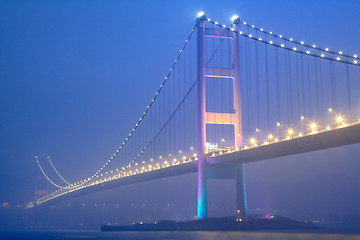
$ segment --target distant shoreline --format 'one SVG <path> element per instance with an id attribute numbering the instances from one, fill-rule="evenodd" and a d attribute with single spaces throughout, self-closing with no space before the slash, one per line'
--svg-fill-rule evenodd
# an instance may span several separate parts
<path id="1" fill-rule="evenodd" d="M 210 218 L 185 222 L 167 221 L 161 221 L 157 223 L 140 223 L 127 226 L 115 225 L 105 225 L 101 226 L 101 231 L 231 231 L 254 230 L 287 230 L 321 229 L 323 228 L 308 222 L 302 222 L 279 216 L 275 216 L 271 219 L 258 219 L 254 218 L 247 221 L 239 221 L 236 216 L 229 216 L 231 217 L 215 218 Z"/>

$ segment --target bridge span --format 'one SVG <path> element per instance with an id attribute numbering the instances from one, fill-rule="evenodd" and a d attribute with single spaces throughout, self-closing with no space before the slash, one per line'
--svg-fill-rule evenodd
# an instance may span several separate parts
<path id="1" fill-rule="evenodd" d="M 234 151 L 230 153 L 223 153 L 215 152 L 207 154 L 208 172 L 208 179 L 214 178 L 218 178 L 236 179 L 236 166 L 241 164 L 265 160 L 309 152 L 344 146 L 354 144 L 360 143 L 360 121 L 347 126 L 332 130 L 325 130 L 303 136 L 299 136 L 288 139 L 284 139 L 280 141 L 251 147 L 247 149 L 243 149 L 239 151 Z M 127 185 L 185 174 L 197 172 L 198 168 L 196 159 L 188 162 L 168 166 L 154 170 L 123 177 L 87 187 L 78 189 L 59 195 L 54 196 L 41 203 L 42 207 L 52 205 L 64 200 L 82 196 L 105 190 L 111 189 Z M 222 167 L 227 164 L 229 167 Z"/>

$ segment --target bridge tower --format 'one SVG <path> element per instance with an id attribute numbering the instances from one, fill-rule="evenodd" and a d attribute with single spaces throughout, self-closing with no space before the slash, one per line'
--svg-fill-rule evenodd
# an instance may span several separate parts
<path id="1" fill-rule="evenodd" d="M 50 193 L 50 189 L 49 182 L 45 179 L 37 165 L 34 162 L 33 179 L 33 198 L 34 206 L 32 210 L 32 225 L 33 227 L 38 226 L 44 226 L 48 225 L 48 216 L 47 212 L 45 212 L 41 211 L 39 207 L 36 205 L 36 201 L 42 197 L 47 195 Z"/>
<path id="2" fill-rule="evenodd" d="M 234 179 L 236 182 L 236 201 L 237 213 L 242 220 L 247 220 L 246 198 L 244 176 L 244 168 L 243 164 L 232 166 L 224 166 L 220 165 L 216 166 L 207 164 L 206 155 L 206 124 L 228 124 L 234 126 L 235 142 L 235 147 L 240 149 L 242 140 L 241 135 L 241 104 L 240 106 L 239 69 L 240 60 L 239 53 L 239 43 L 238 34 L 225 29 L 215 28 L 206 28 L 207 19 L 204 13 L 199 13 L 197 18 L 198 24 L 197 28 L 198 34 L 198 47 L 197 54 L 198 74 L 197 72 L 198 86 L 197 90 L 198 98 L 198 113 L 197 119 L 198 137 L 197 141 L 198 147 L 198 195 L 197 218 L 202 219 L 207 218 L 207 179 Z M 225 78 L 232 79 L 233 89 L 233 95 L 234 109 L 233 113 L 206 112 L 205 82 L 207 77 L 216 78 L 220 81 Z M 206 66 L 205 51 L 205 37 L 226 38 L 232 40 L 232 68 L 228 69 L 222 68 L 211 68 Z M 236 16 L 232 18 L 232 27 L 235 31 L 239 31 L 240 19 Z"/>

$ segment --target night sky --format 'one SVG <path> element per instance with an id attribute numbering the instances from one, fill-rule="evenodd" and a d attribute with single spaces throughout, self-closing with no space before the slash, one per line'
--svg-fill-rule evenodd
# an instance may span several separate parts
<path id="1" fill-rule="evenodd" d="M 63 176 L 73 181 L 89 176 L 102 165 L 131 129 L 159 86 L 195 23 L 197 13 L 202 10 L 212 19 L 228 24 L 234 12 L 243 20 L 260 27 L 320 46 L 341 50 L 348 54 L 360 53 L 359 1 L 312 1 L 308 0 L 284 1 L 51 1 L 0 1 L 0 158 L 0 202 L 24 203 L 30 200 L 34 167 L 34 156 L 44 159 L 49 155 Z M 307 213 L 317 215 L 336 214 L 359 215 L 360 190 L 360 149 L 358 144 L 350 146 L 249 164 L 245 165 L 249 208 L 272 208 L 285 215 L 296 216 Z M 173 178 L 171 183 L 182 183 L 196 187 L 195 175 Z M 151 182 L 153 184 L 164 184 L 165 180 Z M 142 189 L 141 184 L 136 186 L 137 191 Z"/>

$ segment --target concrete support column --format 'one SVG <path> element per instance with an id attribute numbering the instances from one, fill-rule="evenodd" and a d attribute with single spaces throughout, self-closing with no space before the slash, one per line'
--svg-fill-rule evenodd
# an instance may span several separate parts
<path id="1" fill-rule="evenodd" d="M 241 131 L 242 133 L 241 113 L 240 90 L 240 57 L 239 36 L 236 32 L 240 32 L 240 19 L 235 15 L 232 19 L 232 23 L 231 28 L 233 28 L 235 32 L 233 32 L 232 49 L 232 53 L 234 73 L 234 96 L 236 96 L 236 99 L 234 99 L 234 105 L 237 113 L 238 119 L 238 127 L 236 132 L 235 130 L 235 139 L 237 139 L 237 148 L 241 149 L 242 140 Z M 236 202 L 237 214 L 243 221 L 247 221 L 247 215 L 246 192 L 245 183 L 244 168 L 244 164 L 241 164 L 238 168 L 236 183 Z"/>
<path id="2" fill-rule="evenodd" d="M 205 52 L 205 15 L 202 15 L 197 18 L 198 23 L 197 28 L 198 34 L 197 69 L 198 67 L 197 80 L 197 92 L 198 96 L 197 103 L 197 121 L 198 137 L 197 141 L 198 173 L 198 195 L 197 218 L 199 219 L 203 219 L 207 217 L 207 166 L 205 151 L 206 135 L 206 123 L 204 120 L 205 110 L 206 112 L 205 105 Z"/>
<path id="3" fill-rule="evenodd" d="M 237 215 L 243 220 L 241 221 L 246 221 L 247 219 L 247 207 L 246 198 L 245 181 L 244 168 L 244 164 L 240 164 L 242 165 L 239 165 L 238 170 L 236 182 L 236 201 Z"/>
<path id="4" fill-rule="evenodd" d="M 240 29 L 240 25 L 239 27 L 240 22 L 239 18 L 236 18 L 232 23 L 231 28 L 235 30 L 234 31 L 232 35 L 233 39 L 232 40 L 232 64 L 234 77 L 233 80 L 233 88 L 234 104 L 234 108 L 237 119 L 237 123 L 234 128 L 235 132 L 235 146 L 237 149 L 241 149 L 242 141 L 242 135 L 241 137 L 242 129 L 241 109 L 240 78 L 240 56 L 239 37 L 238 33 Z"/>

